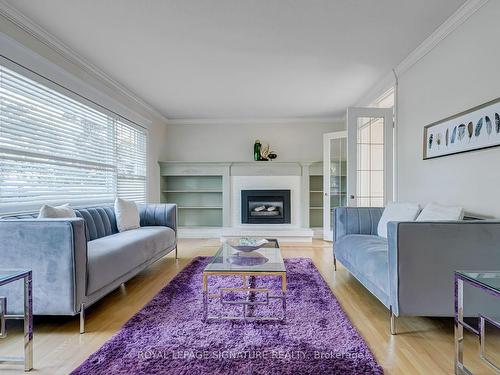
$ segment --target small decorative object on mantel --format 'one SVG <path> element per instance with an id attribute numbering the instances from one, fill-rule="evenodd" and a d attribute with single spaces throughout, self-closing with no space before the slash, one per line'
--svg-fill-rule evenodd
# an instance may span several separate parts
<path id="1" fill-rule="evenodd" d="M 267 161 L 272 160 L 277 158 L 277 155 L 275 151 L 270 151 L 270 147 L 269 144 L 264 144 L 266 145 L 261 144 L 260 140 L 256 140 L 254 144 L 254 160 L 257 161 Z"/>
<path id="2" fill-rule="evenodd" d="M 263 161 L 268 161 L 269 159 L 268 160 L 269 151 L 270 149 L 268 144 L 261 146 L 260 156 L 261 156 L 260 160 Z"/>
<path id="3" fill-rule="evenodd" d="M 260 140 L 256 140 L 254 144 L 254 159 L 255 161 L 259 161 L 261 156 L 261 145 Z"/>
<path id="4" fill-rule="evenodd" d="M 450 117 L 431 124 L 424 127 L 423 160 L 476 150 L 500 146 L 500 98 L 499 98 Z"/>

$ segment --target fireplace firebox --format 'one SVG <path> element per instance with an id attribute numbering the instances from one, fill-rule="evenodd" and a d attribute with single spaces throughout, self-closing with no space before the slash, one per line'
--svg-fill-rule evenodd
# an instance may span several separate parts
<path id="1" fill-rule="evenodd" d="M 291 223 L 290 201 L 290 190 L 241 190 L 241 222 L 244 224 L 287 224 Z"/>

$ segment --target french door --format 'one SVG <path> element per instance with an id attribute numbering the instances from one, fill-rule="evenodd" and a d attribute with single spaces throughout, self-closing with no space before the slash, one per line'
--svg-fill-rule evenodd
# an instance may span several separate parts
<path id="1" fill-rule="evenodd" d="M 382 207 L 389 201 L 393 199 L 393 108 L 368 108 L 352 107 L 347 109 L 347 130 L 324 134 L 323 149 L 323 238 L 328 241 L 333 241 L 333 225 L 332 214 L 335 207 L 346 206 L 373 207 Z"/>
<path id="2" fill-rule="evenodd" d="M 370 108 L 350 107 L 347 111 L 347 160 L 348 164 L 347 183 L 347 206 L 372 207 L 383 207 L 389 201 L 393 200 L 393 108 Z"/>
<path id="3" fill-rule="evenodd" d="M 340 131 L 324 134 L 323 140 L 323 152 L 324 150 L 323 161 L 323 238 L 328 241 L 333 241 L 333 226 L 332 215 L 334 207 L 345 206 L 347 203 L 347 144 L 348 131 Z"/>

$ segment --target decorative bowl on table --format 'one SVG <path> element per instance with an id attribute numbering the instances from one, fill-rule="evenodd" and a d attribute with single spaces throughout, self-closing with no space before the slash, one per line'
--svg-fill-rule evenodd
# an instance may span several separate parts
<path id="1" fill-rule="evenodd" d="M 236 250 L 244 252 L 249 252 L 257 250 L 269 242 L 265 239 L 247 238 L 240 238 L 238 239 L 231 239 L 226 241 L 226 243 Z"/>

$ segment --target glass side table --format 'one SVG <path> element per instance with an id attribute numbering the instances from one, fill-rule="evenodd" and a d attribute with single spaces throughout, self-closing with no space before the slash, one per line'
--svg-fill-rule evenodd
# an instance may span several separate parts
<path id="1" fill-rule="evenodd" d="M 476 329 L 464 322 L 463 317 L 464 306 L 463 301 L 463 292 L 464 282 L 496 297 L 500 297 L 500 271 L 456 271 L 455 274 L 455 363 L 455 374 L 462 374 L 473 375 L 463 364 L 463 328 L 477 335 L 480 341 L 480 358 L 484 361 L 493 369 L 500 373 L 500 367 L 487 358 L 485 351 L 485 321 L 500 329 L 500 322 L 479 313 L 479 328 Z"/>
<path id="2" fill-rule="evenodd" d="M 24 319 L 24 357 L 0 357 L 0 363 L 23 363 L 25 372 L 33 369 L 33 325 L 32 302 L 32 270 L 6 270 L 0 269 L 0 286 L 8 284 L 21 279 L 24 279 L 24 314 L 20 315 L 7 315 L 7 299 L 0 296 L 0 338 L 5 338 L 7 334 L 6 329 L 6 319 Z"/>

